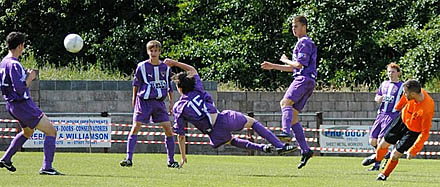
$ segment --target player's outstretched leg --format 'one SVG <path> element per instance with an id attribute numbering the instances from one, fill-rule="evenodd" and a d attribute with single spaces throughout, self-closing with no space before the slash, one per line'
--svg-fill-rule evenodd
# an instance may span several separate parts
<path id="1" fill-rule="evenodd" d="M 250 140 L 241 139 L 234 137 L 233 137 L 230 142 L 230 144 L 236 147 L 242 148 L 245 149 L 251 149 L 261 151 L 265 151 L 264 149 L 266 145 L 264 144 L 259 144 L 248 141 Z"/>
<path id="2" fill-rule="evenodd" d="M 278 153 L 278 154 L 283 155 L 292 152 L 296 150 L 296 147 L 285 144 L 282 143 L 272 132 L 267 129 L 259 122 L 255 120 L 252 126 L 252 130 L 253 129 L 261 136 L 271 143 L 276 149 Z"/>
<path id="3" fill-rule="evenodd" d="M 12 141 L 10 145 L 5 153 L 1 159 L 0 164 L 0 168 L 5 168 L 10 171 L 13 172 L 17 171 L 16 170 L 16 169 L 12 164 L 11 160 L 13 156 L 18 150 L 26 141 L 28 138 L 25 137 L 23 132 L 18 133 L 16 136 Z"/>

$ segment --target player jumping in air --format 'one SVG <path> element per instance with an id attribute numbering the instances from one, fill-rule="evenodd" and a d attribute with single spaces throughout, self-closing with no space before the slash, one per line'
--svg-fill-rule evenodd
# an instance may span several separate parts
<path id="1" fill-rule="evenodd" d="M 317 58 L 317 48 L 311 38 L 306 35 L 307 29 L 307 19 L 303 16 L 298 16 L 293 19 L 292 28 L 293 34 L 299 39 L 293 51 L 292 60 L 289 60 L 286 55 L 282 55 L 280 60 L 286 65 L 275 64 L 270 62 L 264 61 L 261 65 L 262 68 L 268 70 L 274 69 L 293 73 L 294 80 L 289 87 L 280 103 L 282 111 L 282 121 L 283 133 L 276 136 L 290 142 L 292 137 L 291 130 L 292 129 L 295 136 L 296 142 L 300 145 L 302 156 L 300 164 L 298 165 L 298 169 L 300 169 L 306 165 L 308 160 L 313 156 L 313 152 L 309 147 L 306 141 L 304 132 L 301 123 L 299 122 L 298 115 L 304 107 L 308 99 L 311 95 L 315 87 L 315 80 L 317 76 L 316 62 Z"/>
<path id="2" fill-rule="evenodd" d="M 258 144 L 242 139 L 232 137 L 231 131 L 239 131 L 245 128 L 251 128 L 261 136 L 271 143 L 276 149 L 279 154 L 284 154 L 295 151 L 296 147 L 283 144 L 272 132 L 268 130 L 260 123 L 256 120 L 239 112 L 228 110 L 219 112 L 214 105 L 211 95 L 204 90 L 199 76 L 196 70 L 192 66 L 169 59 L 165 59 L 165 63 L 171 67 L 178 67 L 186 71 L 175 75 L 172 78 L 176 85 L 181 96 L 174 106 L 173 111 L 175 123 L 174 130 L 178 135 L 179 146 L 182 158 L 181 166 L 187 162 L 185 151 L 185 140 L 184 123 L 189 122 L 203 133 L 209 136 L 211 145 L 215 148 L 227 143 L 240 148 L 257 150 L 265 152 L 272 152 L 272 146 L 263 144 Z"/>

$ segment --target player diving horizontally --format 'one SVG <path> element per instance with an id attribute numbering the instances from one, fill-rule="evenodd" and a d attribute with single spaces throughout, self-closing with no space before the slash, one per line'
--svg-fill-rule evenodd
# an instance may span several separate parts
<path id="1" fill-rule="evenodd" d="M 191 123 L 203 133 L 209 136 L 211 145 L 216 148 L 227 143 L 240 148 L 257 150 L 269 153 L 273 151 L 273 145 L 279 154 L 286 154 L 295 150 L 295 146 L 282 143 L 272 132 L 268 130 L 260 123 L 256 120 L 239 112 L 229 110 L 225 110 L 220 113 L 214 105 L 211 95 L 204 90 L 199 76 L 195 68 L 189 65 L 169 59 L 165 59 L 165 63 L 171 67 L 176 66 L 186 71 L 177 74 L 172 77 L 181 96 L 178 101 L 174 104 L 173 112 L 175 123 L 174 128 L 174 132 L 178 134 L 178 138 L 179 146 L 182 158 L 180 166 L 187 162 L 185 151 L 185 139 L 184 125 L 187 121 Z M 245 128 L 251 128 L 261 136 L 268 140 L 272 145 L 259 144 L 251 142 L 247 140 L 232 137 L 231 131 L 239 131 Z"/>

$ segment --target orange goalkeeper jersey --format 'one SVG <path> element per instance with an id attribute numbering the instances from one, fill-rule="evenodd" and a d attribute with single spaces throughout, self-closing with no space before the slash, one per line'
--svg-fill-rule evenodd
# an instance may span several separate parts
<path id="1" fill-rule="evenodd" d="M 418 138 L 414 144 L 409 150 L 412 155 L 416 155 L 423 147 L 424 143 L 429 137 L 429 133 L 432 123 L 432 119 L 434 115 L 434 101 L 423 88 L 422 92 L 424 96 L 424 100 L 421 102 L 417 102 L 413 99 L 408 101 L 406 97 L 403 95 L 399 102 L 394 109 L 399 110 L 403 108 L 402 115 L 402 119 L 405 124 L 409 130 L 416 132 L 421 132 Z"/>

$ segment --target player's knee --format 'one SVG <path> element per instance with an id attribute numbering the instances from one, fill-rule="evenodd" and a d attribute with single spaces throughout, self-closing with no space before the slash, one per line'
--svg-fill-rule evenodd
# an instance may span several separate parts
<path id="1" fill-rule="evenodd" d="M 377 145 L 377 139 L 373 138 L 370 138 L 369 140 L 369 144 L 374 147 L 378 146 Z"/>
<path id="2" fill-rule="evenodd" d="M 33 134 L 34 133 L 34 129 L 26 128 L 27 129 L 23 129 L 23 134 L 26 138 L 30 138 Z"/>
<path id="3" fill-rule="evenodd" d="M 172 130 L 170 129 L 172 128 L 164 128 L 165 134 L 167 136 L 172 136 L 173 134 Z"/>
<path id="4" fill-rule="evenodd" d="M 299 121 L 298 117 L 293 117 L 291 125 L 292 124 L 293 125 L 297 124 Z M 299 125 L 300 124 L 298 124 L 298 125 Z"/>
<path id="5" fill-rule="evenodd" d="M 49 128 L 48 129 L 46 133 L 47 136 L 56 136 L 57 132 L 55 128 L 52 126 Z"/>
<path id="6" fill-rule="evenodd" d="M 393 150 L 393 151 L 391 155 L 391 159 L 394 161 L 398 160 L 403 154 L 397 151 L 398 150 Z"/>
<path id="7" fill-rule="evenodd" d="M 379 144 L 378 147 L 383 149 L 387 148 L 392 144 L 390 144 L 383 139 L 382 139 Z"/>
<path id="8" fill-rule="evenodd" d="M 281 100 L 280 103 L 281 108 L 290 106 L 294 106 L 292 105 L 294 104 L 292 100 L 288 99 L 285 99 L 285 98 Z"/>
<path id="9" fill-rule="evenodd" d="M 133 134 L 137 134 L 141 127 L 142 127 L 142 123 L 135 122 L 132 127 L 131 130 L 131 132 L 129 133 Z"/>

